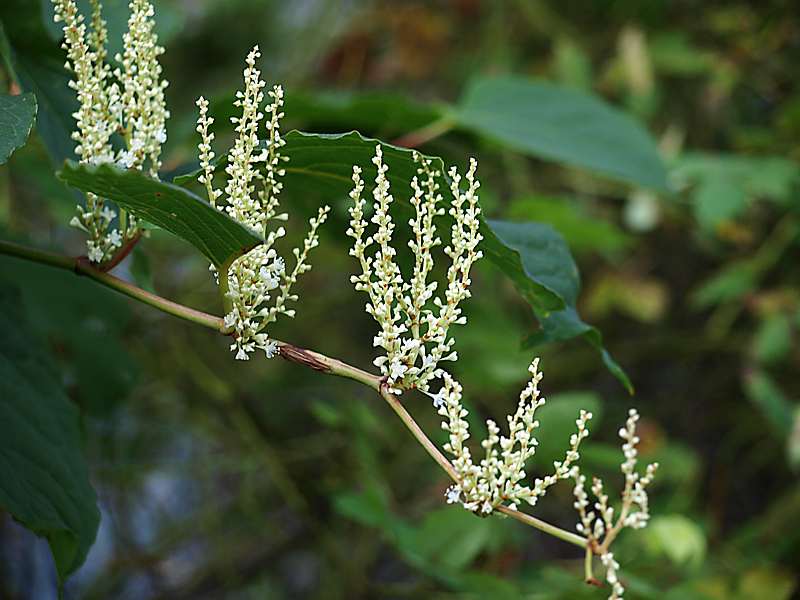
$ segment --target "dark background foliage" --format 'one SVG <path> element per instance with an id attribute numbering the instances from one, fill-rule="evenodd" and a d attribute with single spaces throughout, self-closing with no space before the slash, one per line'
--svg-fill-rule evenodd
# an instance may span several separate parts
<path id="1" fill-rule="evenodd" d="M 503 274 L 485 259 L 476 272 L 467 326 L 456 331 L 459 376 L 480 432 L 482 416 L 501 420 L 513 407 L 532 355 L 541 355 L 548 406 L 543 412 L 537 475 L 558 456 L 580 406 L 598 414 L 583 460 L 610 482 L 618 472 L 617 429 L 630 405 L 640 408 L 643 453 L 663 465 L 651 495 L 653 522 L 644 532 L 624 534 L 617 550 L 632 598 L 717 599 L 792 598 L 800 570 L 800 470 L 798 227 L 800 136 L 800 16 L 784 2 L 453 0 L 435 2 L 164 0 L 156 2 L 171 112 L 165 170 L 185 171 L 194 159 L 194 98 L 213 97 L 220 115 L 238 87 L 244 56 L 253 43 L 261 44 L 266 80 L 283 83 L 288 94 L 284 130 L 349 131 L 392 141 L 435 120 L 440 102 L 456 103 L 475 75 L 521 74 L 598 95 L 642 121 L 658 142 L 667 167 L 669 193 L 637 188 L 562 163 L 534 158 L 507 142 L 462 126 L 420 147 L 457 165 L 472 154 L 479 158 L 484 211 L 491 217 L 549 223 L 565 237 L 581 271 L 580 315 L 603 333 L 603 341 L 637 389 L 631 398 L 589 344 L 574 340 L 530 346 L 542 336 L 530 307 Z M 608 593 L 583 586 L 579 551 L 511 521 L 475 518 L 442 503 L 447 481 L 380 399 L 351 382 L 320 376 L 279 360 L 233 361 L 224 340 L 65 274 L 0 256 L 0 281 L 20 288 L 32 340 L 46 345 L 66 392 L 82 413 L 83 437 L 102 516 L 96 543 L 65 589 L 67 598 L 604 598 Z M 1 72 L 4 89 L 14 88 L 12 69 L 38 93 L 37 134 L 0 169 L 0 223 L 4 237 L 79 254 L 80 233 L 66 226 L 77 197 L 52 175 L 71 148 L 56 141 L 72 124 L 42 118 L 44 106 L 64 106 L 70 98 L 42 87 L 59 76 L 58 29 L 41 16 L 44 0 L 0 8 L 0 20 L 16 54 Z M 371 364 L 374 325 L 347 279 L 355 269 L 342 226 L 347 205 L 340 199 L 301 289 L 298 319 L 276 325 L 274 335 L 365 367 Z M 122 267 L 125 275 L 163 295 L 217 314 L 222 311 L 204 258 L 165 232 L 156 230 Z M 0 516 L 0 598 L 55 598 L 55 571 L 46 544 L 5 516 Z M 571 489 L 564 484 L 537 507 L 537 515 L 572 528 Z M 433 437 L 442 436 L 428 399 L 411 394 L 406 404 Z M 312 212 L 317 198 L 286 198 L 292 217 L 290 238 L 300 239 L 302 217 Z M 125 2 L 107 0 L 110 23 L 125 23 Z"/>

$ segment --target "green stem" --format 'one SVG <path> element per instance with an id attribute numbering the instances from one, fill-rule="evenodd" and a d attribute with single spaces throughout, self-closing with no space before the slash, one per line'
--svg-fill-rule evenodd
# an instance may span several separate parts
<path id="1" fill-rule="evenodd" d="M 579 547 L 584 548 L 588 547 L 588 540 L 579 535 L 550 524 L 526 513 L 502 505 L 494 509 L 521 522 L 552 536 Z"/>
<path id="2" fill-rule="evenodd" d="M 321 372 L 353 380 L 369 387 L 376 391 L 380 390 L 382 378 L 367 372 L 336 359 L 324 355 L 311 350 L 298 347 L 286 342 L 277 341 L 280 355 L 288 361 L 297 363 Z"/>
<path id="3" fill-rule="evenodd" d="M 217 272 L 218 278 L 218 287 L 223 307 L 224 314 L 227 315 L 233 310 L 233 303 L 229 295 L 229 284 L 230 286 L 229 273 L 230 269 L 236 257 L 234 257 L 222 264 Z M 227 329 L 225 333 L 229 333 Z"/>
<path id="4" fill-rule="evenodd" d="M 221 318 L 185 306 L 151 293 L 96 268 L 85 257 L 73 258 L 4 241 L 0 241 L 0 253 L 66 270 L 91 279 L 98 283 L 164 312 L 183 319 L 219 331 L 223 328 L 223 324 Z"/>
<path id="5" fill-rule="evenodd" d="M 407 411 L 400 400 L 400 396 L 391 392 L 386 385 L 381 385 L 379 391 L 380 394 L 403 422 L 412 434 L 428 453 L 448 475 L 452 479 L 457 482 L 459 478 L 457 473 L 454 468 L 448 460 L 430 440 L 413 418 Z"/>
<path id="6" fill-rule="evenodd" d="M 88 277 L 98 283 L 166 313 L 226 334 L 222 318 L 199 311 L 171 301 L 141 289 L 110 274 L 96 269 L 85 257 L 73 258 L 0 240 L 0 255 L 6 255 L 54 267 Z M 451 479 L 458 482 L 458 475 L 452 465 L 427 436 L 401 403 L 399 396 L 390 392 L 382 377 L 367 372 L 331 357 L 281 341 L 277 341 L 279 354 L 285 359 L 324 373 L 351 379 L 369 387 L 379 393 L 395 412 L 416 439 Z M 588 546 L 588 539 L 506 506 L 499 506 L 496 510 L 521 522 L 564 541 L 583 548 Z"/>
<path id="7" fill-rule="evenodd" d="M 587 545 L 586 549 L 584 565 L 585 573 L 585 581 L 588 583 L 593 582 L 595 579 L 593 573 L 593 552 L 590 546 Z"/>

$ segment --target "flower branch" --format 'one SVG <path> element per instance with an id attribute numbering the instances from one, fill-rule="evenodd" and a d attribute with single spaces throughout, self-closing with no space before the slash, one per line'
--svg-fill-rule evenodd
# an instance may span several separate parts
<path id="1" fill-rule="evenodd" d="M 73 272 L 77 275 L 86 276 L 97 283 L 171 315 L 227 335 L 222 318 L 177 303 L 146 291 L 96 268 L 84 257 L 74 258 L 5 241 L 0 241 L 0 254 Z M 277 354 L 286 360 L 322 373 L 353 380 L 375 390 L 389 405 L 416 439 L 453 481 L 457 480 L 457 475 L 452 465 L 427 436 L 406 409 L 397 395 L 389 391 L 384 377 L 372 374 L 339 360 L 308 349 L 301 348 L 290 343 L 276 340 Z M 587 546 L 586 539 L 517 510 L 501 506 L 498 511 L 525 524 L 564 541 L 583 548 Z"/>

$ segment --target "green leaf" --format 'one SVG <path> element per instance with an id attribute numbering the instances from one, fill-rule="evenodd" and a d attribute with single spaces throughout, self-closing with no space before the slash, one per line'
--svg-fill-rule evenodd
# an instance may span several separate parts
<path id="1" fill-rule="evenodd" d="M 548 223 L 563 236 L 571 251 L 577 254 L 599 252 L 610 257 L 629 246 L 632 239 L 613 223 L 599 215 L 591 214 L 583 204 L 572 198 L 531 195 L 514 199 L 508 207 L 508 217 L 514 220 L 538 221 Z"/>
<path id="2" fill-rule="evenodd" d="M 63 392 L 52 367 L 30 331 L 26 330 L 21 316 L 19 296 L 5 286 L 0 293 L 0 505 L 24 526 L 48 540 L 61 582 L 82 564 L 95 538 L 100 519 L 95 493 L 90 484 L 88 470 L 82 454 L 79 412 Z"/>
<path id="3" fill-rule="evenodd" d="M 420 128 L 441 117 L 443 108 L 417 102 L 402 95 L 380 92 L 326 91 L 308 92 L 294 91 L 287 97 L 285 110 L 287 117 L 294 123 L 301 123 L 304 129 L 333 131 L 353 128 L 382 136 L 396 135 Z M 225 106 L 233 108 L 232 97 L 226 100 Z"/>
<path id="4" fill-rule="evenodd" d="M 549 83 L 520 77 L 502 76 L 475 79 L 467 89 L 453 116 L 461 128 L 470 130 L 530 155 L 588 169 L 620 181 L 668 192 L 665 169 L 654 141 L 644 128 L 632 118 L 595 97 Z"/>
<path id="5" fill-rule="evenodd" d="M 501 221 L 487 221 L 481 215 L 481 232 L 484 237 L 481 247 L 488 259 L 510 278 L 519 292 L 531 305 L 550 338 L 561 340 L 582 335 L 601 352 L 604 362 L 630 391 L 630 382 L 602 345 L 601 335 L 597 330 L 581 321 L 574 307 L 579 287 L 578 270 L 562 237 L 548 225 L 536 223 L 509 223 Z M 333 204 L 338 200 L 345 202 L 352 187 L 352 166 L 359 165 L 364 171 L 364 178 L 368 180 L 375 174 L 371 161 L 378 143 L 382 146 L 385 161 L 389 168 L 387 175 L 395 198 L 406 201 L 410 195 L 410 182 L 417 172 L 412 151 L 364 137 L 357 132 L 338 134 L 314 134 L 292 131 L 285 136 L 286 143 L 281 152 L 290 159 L 286 164 L 285 193 L 295 201 L 316 197 Z M 197 178 L 198 170 L 175 178 L 174 183 L 185 184 Z M 439 172 L 445 173 L 443 160 L 430 156 Z M 439 183 L 443 190 L 449 185 L 443 176 Z M 219 171 L 225 159 L 219 158 L 216 167 Z"/>
<path id="6" fill-rule="evenodd" d="M 768 316 L 760 323 L 753 340 L 752 347 L 752 352 L 756 360 L 764 364 L 772 364 L 780 361 L 789 355 L 792 347 L 792 325 L 788 316 L 783 313 L 777 313 Z"/>
<path id="7" fill-rule="evenodd" d="M 374 168 L 371 163 L 378 140 L 365 138 L 355 131 L 345 134 L 309 134 L 293 131 L 286 136 L 285 153 L 290 159 L 286 167 L 286 192 L 292 195 L 324 194 L 327 199 L 346 198 L 352 186 L 352 165 L 360 165 L 364 170 L 364 178 L 370 178 Z M 566 246 L 556 249 L 558 235 L 545 225 L 532 224 L 528 232 L 531 237 L 529 243 L 541 252 L 554 250 L 553 258 L 524 265 L 519 252 L 503 243 L 497 236 L 493 225 L 481 218 L 482 248 L 488 258 L 510 277 L 520 292 L 531 305 L 540 310 L 557 310 L 566 306 L 566 301 L 552 285 L 556 279 L 569 279 L 578 274 Z M 385 161 L 389 166 L 388 176 L 395 198 L 406 200 L 410 195 L 410 183 L 417 171 L 411 150 L 381 143 Z M 434 158 L 434 167 L 444 174 L 445 168 L 442 159 Z M 442 178 L 439 185 L 446 190 L 447 182 Z"/>
<path id="8" fill-rule="evenodd" d="M 4 164 L 14 151 L 25 144 L 35 119 L 37 108 L 36 100 L 33 94 L 28 93 L 22 95 L 14 96 L 0 95 L 0 153 L 0 165 Z"/>
<path id="9" fill-rule="evenodd" d="M 775 381 L 766 371 L 758 369 L 746 374 L 744 383 L 745 390 L 750 399 L 756 406 L 773 429 L 777 433 L 783 438 L 790 435 L 795 409 L 792 403 Z"/>
<path id="10" fill-rule="evenodd" d="M 597 349 L 605 366 L 625 387 L 632 395 L 633 386 L 626 374 L 602 344 L 602 335 L 596 328 L 585 323 L 579 316 L 575 307 L 580 286 L 578 270 L 563 239 L 547 225 L 531 223 L 513 223 L 501 221 L 490 221 L 491 226 L 497 238 L 507 251 L 515 253 L 525 273 L 537 272 L 537 281 L 557 294 L 565 303 L 567 307 L 552 312 L 531 303 L 542 328 L 525 339 L 524 346 L 529 347 L 549 342 L 561 341 L 581 336 Z"/>
<path id="11" fill-rule="evenodd" d="M 675 565 L 696 568 L 702 564 L 706 556 L 707 542 L 703 531 L 695 522 L 682 515 L 660 515 L 653 518 L 644 533 L 642 540 L 649 552 L 666 557 Z"/>
<path id="12" fill-rule="evenodd" d="M 691 293 L 690 302 L 695 308 L 701 309 L 738 299 L 755 289 L 759 282 L 761 273 L 759 263 L 752 258 L 731 262 L 721 269 Z"/>
<path id="13" fill-rule="evenodd" d="M 787 443 L 787 456 L 790 467 L 796 471 L 796 470 L 800 469 L 800 405 L 796 405 L 794 409 L 794 414 Z"/>
<path id="14" fill-rule="evenodd" d="M 124 402 L 136 382 L 139 373 L 137 365 L 128 351 L 128 345 L 123 337 L 131 322 L 131 304 L 118 294 L 67 271 L 55 270 L 50 267 L 8 257 L 0 256 L 0 285 L 19 285 L 25 316 L 35 332 L 54 350 L 54 358 L 63 373 L 62 380 L 70 382 L 70 392 L 85 414 L 93 416 L 104 416 Z"/>
<path id="15" fill-rule="evenodd" d="M 473 514 L 456 507 L 447 507 L 427 513 L 421 525 L 414 532 L 414 549 L 426 562 L 454 571 L 460 571 L 468 567 L 481 552 L 486 548 L 492 537 L 495 523 L 488 519 L 478 519 Z"/>
<path id="16" fill-rule="evenodd" d="M 77 101 L 74 93 L 68 86 L 70 77 L 64 66 L 65 55 L 59 45 L 50 38 L 42 23 L 41 2 L 26 0 L 4 0 L 0 4 L 0 47 L 9 73 L 23 91 L 35 94 L 38 106 L 37 131 L 42 138 L 54 163 L 60 165 L 66 159 L 74 159 L 74 141 L 70 138 L 76 124 L 72 114 L 76 109 Z"/>
<path id="17" fill-rule="evenodd" d="M 68 161 L 58 175 L 65 182 L 86 192 L 91 192 L 115 202 L 138 217 L 171 232 L 196 247 L 217 267 L 245 253 L 263 241 L 256 233 L 235 221 L 194 194 L 178 186 L 157 181 L 137 170 L 123 170 L 108 164 L 93 166 Z"/>
<path id="18" fill-rule="evenodd" d="M 695 205 L 694 211 L 699 224 L 704 229 L 711 230 L 726 222 L 731 220 L 744 211 L 748 203 L 748 198 L 746 192 L 736 181 L 720 177 L 709 177 L 702 182 L 696 190 L 694 199 Z"/>
<path id="19" fill-rule="evenodd" d="M 767 199 L 780 204 L 788 204 L 793 200 L 792 191 L 800 179 L 800 170 L 793 161 L 779 156 L 768 156 L 752 157 L 721 154 L 687 153 L 672 161 L 670 176 L 681 188 L 692 187 L 695 214 L 700 225 L 709 231 L 724 222 L 732 220 L 741 215 L 752 201 L 757 198 Z"/>

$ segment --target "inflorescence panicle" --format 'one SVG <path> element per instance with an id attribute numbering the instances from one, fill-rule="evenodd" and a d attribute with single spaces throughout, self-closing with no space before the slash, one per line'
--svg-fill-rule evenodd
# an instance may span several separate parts
<path id="1" fill-rule="evenodd" d="M 326 219 L 330 209 L 324 205 L 309 222 L 310 227 L 302 248 L 294 248 L 295 266 L 287 272 L 284 259 L 274 249 L 275 242 L 286 235 L 284 227 L 269 228 L 270 221 L 287 221 L 287 214 L 277 214 L 282 186 L 280 179 L 286 172 L 281 165 L 289 159 L 279 151 L 286 144 L 280 134 L 279 121 L 283 116 L 283 89 L 277 85 L 267 92 L 270 99 L 265 109 L 270 118 L 266 119 L 261 107 L 265 99 L 264 89 L 266 85 L 256 64 L 260 54 L 257 46 L 248 54 L 244 71 L 244 91 L 237 91 L 235 105 L 242 114 L 231 118 L 237 136 L 227 156 L 225 171 L 227 179 L 224 189 L 214 188 L 214 153 L 212 147 L 214 135 L 210 129 L 215 120 L 208 115 L 208 101 L 201 96 L 197 101 L 199 112 L 196 129 L 201 138 L 198 148 L 201 171 L 197 181 L 205 186 L 209 201 L 215 208 L 255 231 L 264 238 L 264 243 L 234 261 L 227 269 L 227 281 L 221 282 L 226 304 L 225 326 L 234 336 L 231 350 L 236 352 L 236 359 L 247 360 L 256 349 L 262 349 L 269 358 L 277 353 L 277 344 L 266 334 L 266 328 L 282 314 L 292 318 L 296 311 L 288 307 L 288 302 L 296 302 L 299 298 L 290 290 L 300 276 L 311 269 L 308 259 L 309 252 L 319 244 L 317 229 Z M 258 136 L 262 123 L 269 134 L 262 144 Z"/>
<path id="2" fill-rule="evenodd" d="M 413 233 L 409 245 L 414 255 L 414 270 L 410 281 L 405 281 L 395 260 L 396 251 L 391 243 L 395 227 L 390 211 L 393 200 L 381 145 L 377 145 L 373 163 L 377 170 L 373 191 L 373 215 L 370 220 L 376 227 L 375 234 L 368 235 L 365 214 L 364 184 L 361 167 L 354 166 L 350 227 L 346 233 L 355 240 L 349 253 L 360 261 L 361 274 L 350 277 L 357 290 L 367 292 L 369 299 L 365 309 L 382 328 L 372 342 L 384 352 L 373 362 L 387 379 L 389 389 L 397 394 L 412 387 L 427 393 L 432 380 L 441 374 L 440 362 L 457 360 L 453 338 L 448 336 L 450 325 L 466 323 L 458 303 L 470 296 L 470 268 L 483 254 L 477 247 L 481 240 L 477 191 L 480 185 L 475 176 L 477 162 L 472 158 L 466 177 L 466 190 L 461 190 L 461 178 L 454 167 L 450 172 L 452 198 L 448 212 L 452 218 L 451 241 L 444 251 L 451 261 L 447 274 L 447 286 L 443 298 L 434 295 L 438 286 L 437 281 L 428 281 L 434 262 L 431 251 L 442 244 L 434 223 L 435 218 L 445 214 L 438 182 L 442 173 L 433 168 L 432 161 L 415 152 L 414 159 L 419 168 L 411 183 L 412 197 L 410 201 L 416 214 L 408 223 Z M 374 246 L 375 254 L 367 255 Z"/>
<path id="3" fill-rule="evenodd" d="M 643 475 L 637 472 L 639 438 L 636 434 L 636 427 L 640 414 L 634 409 L 630 409 L 625 426 L 619 430 L 619 436 L 623 440 L 622 451 L 624 459 L 620 467 L 626 481 L 621 496 L 621 506 L 618 512 L 609 504 L 609 496 L 605 493 L 603 481 L 595 476 L 592 481 L 591 492 L 595 499 L 593 505 L 586 490 L 586 478 L 576 464 L 572 469 L 570 475 L 575 481 L 574 491 L 575 500 L 574 505 L 580 519 L 576 527 L 577 531 L 586 537 L 594 552 L 600 555 L 601 561 L 606 569 L 606 580 L 613 590 L 609 600 L 616 600 L 622 597 L 624 589 L 618 577 L 619 565 L 609 548 L 623 528 L 640 529 L 646 526 L 650 518 L 647 488 L 652 483 L 659 463 L 648 464 Z"/>
<path id="4" fill-rule="evenodd" d="M 515 509 L 521 501 L 534 506 L 545 494 L 550 486 L 570 476 L 572 466 L 579 458 L 579 445 L 588 435 L 587 423 L 592 417 L 591 413 L 582 410 L 576 422 L 577 431 L 571 437 L 563 460 L 554 462 L 552 473 L 542 478 L 534 479 L 532 487 L 523 483 L 526 476 L 525 463 L 535 455 L 538 442 L 534 434 L 540 423 L 535 418 L 536 410 L 546 403 L 538 388 L 542 375 L 538 370 L 538 358 L 530 366 L 531 381 L 521 393 L 515 414 L 507 416 L 508 435 L 501 435 L 500 427 L 492 420 L 487 420 L 488 437 L 480 444 L 485 452 L 484 458 L 476 464 L 465 442 L 469 438 L 468 411 L 463 407 L 461 386 L 446 372 L 443 376 L 444 385 L 434 398 L 439 414 L 445 417 L 441 427 L 449 433 L 449 439 L 443 450 L 453 456 L 453 464 L 460 480 L 448 490 L 447 497 L 450 503 L 460 502 L 467 510 L 487 516 L 502 504 Z"/>
<path id="5" fill-rule="evenodd" d="M 64 41 L 62 45 L 67 54 L 66 68 L 74 74 L 69 86 L 76 91 L 79 107 L 73 115 L 77 127 L 71 136 L 76 142 L 75 151 L 82 163 L 93 164 L 113 163 L 123 168 L 146 169 L 151 176 L 158 177 L 161 148 L 166 139 L 166 121 L 169 116 L 165 103 L 164 90 L 168 84 L 162 77 L 162 68 L 157 59 L 165 50 L 160 46 L 154 28 L 154 8 L 149 0 L 131 0 L 127 32 L 123 35 L 123 52 L 114 57 L 119 66 L 113 69 L 106 60 L 108 34 L 100 0 L 91 0 L 91 23 L 88 27 L 74 0 L 53 0 L 55 22 L 63 22 Z M 87 233 L 87 256 L 94 264 L 109 261 L 125 241 L 137 235 L 139 230 L 135 219 L 123 211 L 119 213 L 96 195 L 87 192 L 85 206 L 77 206 L 78 213 L 70 223 Z M 123 141 L 123 146 L 118 148 L 113 138 L 117 133 Z"/>
<path id="6" fill-rule="evenodd" d="M 529 368 L 531 379 L 520 395 L 516 411 L 507 417 L 509 435 L 502 435 L 499 426 L 491 420 L 486 421 L 488 437 L 480 443 L 485 453 L 477 462 L 466 443 L 470 436 L 466 418 L 468 414 L 462 403 L 462 387 L 449 373 L 443 372 L 443 386 L 434 397 L 434 403 L 443 419 L 441 427 L 449 434 L 444 450 L 453 457 L 452 464 L 457 475 L 457 482 L 449 487 L 445 495 L 448 503 L 462 505 L 465 509 L 485 517 L 502 505 L 515 510 L 522 501 L 533 506 L 545 495 L 549 488 L 561 480 L 574 479 L 575 508 L 580 519 L 576 530 L 586 538 L 591 552 L 598 554 L 606 570 L 606 579 L 612 590 L 611 600 L 620 598 L 624 590 L 618 576 L 619 565 L 609 547 L 624 527 L 636 529 L 645 527 L 649 518 L 647 488 L 654 478 L 658 464 L 648 465 L 643 476 L 636 471 L 638 458 L 636 425 L 640 415 L 632 408 L 625 426 L 618 435 L 625 441 L 622 447 L 624 459 L 620 467 L 625 477 L 621 508 L 617 517 L 600 479 L 594 478 L 591 490 L 596 499 L 593 510 L 587 510 L 590 503 L 585 487 L 586 479 L 578 467 L 580 443 L 589 435 L 587 425 L 593 415 L 582 409 L 575 422 L 576 430 L 570 437 L 563 460 L 555 461 L 551 473 L 541 478 L 534 478 L 532 485 L 524 484 L 526 462 L 535 455 L 538 442 L 534 434 L 540 423 L 535 417 L 536 410 L 546 403 L 538 387 L 542 377 L 536 358 Z"/>

